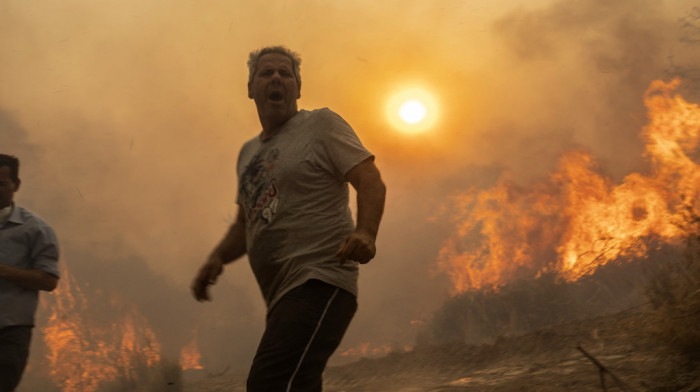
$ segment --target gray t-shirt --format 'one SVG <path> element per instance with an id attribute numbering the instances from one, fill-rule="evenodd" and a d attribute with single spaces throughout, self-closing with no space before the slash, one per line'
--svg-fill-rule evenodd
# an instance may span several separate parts
<path id="1" fill-rule="evenodd" d="M 59 272 L 57 264 L 59 255 L 58 244 L 54 231 L 46 222 L 30 211 L 15 205 L 6 222 L 0 225 L 0 263 L 18 268 L 42 270 L 58 278 Z M 19 325 L 34 326 L 34 317 L 38 302 L 38 290 L 26 289 L 15 283 L 0 278 L 0 328 Z"/>
<path id="2" fill-rule="evenodd" d="M 353 231 L 354 225 L 349 207 L 348 185 L 345 174 L 356 165 L 373 156 L 362 144 L 350 126 L 339 116 L 326 108 L 312 111 L 302 110 L 292 118 L 271 138 L 263 142 L 258 136 L 244 144 L 239 155 L 238 166 L 239 188 L 237 202 L 245 212 L 247 251 L 249 260 L 269 310 L 288 291 L 310 279 L 318 279 L 346 290 L 357 295 L 358 265 L 350 260 L 341 266 L 335 254 L 343 239 Z"/>

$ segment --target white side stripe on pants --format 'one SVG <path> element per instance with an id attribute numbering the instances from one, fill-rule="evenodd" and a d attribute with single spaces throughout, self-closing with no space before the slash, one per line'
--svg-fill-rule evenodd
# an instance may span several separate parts
<path id="1" fill-rule="evenodd" d="M 290 392 L 291 390 L 292 383 L 295 377 L 301 366 L 301 364 L 305 357 L 319 329 L 332 302 L 336 296 L 340 289 L 336 287 L 336 289 L 333 294 L 328 301 L 322 314 L 313 333 L 310 338 L 294 371 L 292 374 L 287 387 L 286 392 Z"/>

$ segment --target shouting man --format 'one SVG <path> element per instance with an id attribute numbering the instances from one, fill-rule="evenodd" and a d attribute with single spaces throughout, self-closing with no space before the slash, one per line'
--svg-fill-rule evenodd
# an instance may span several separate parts
<path id="1" fill-rule="evenodd" d="M 14 195 L 20 187 L 19 170 L 19 160 L 13 156 L 0 154 L 0 392 L 12 392 L 18 384 L 27 362 L 35 312 L 37 308 L 39 290 L 52 291 L 57 285 L 59 274 L 57 266 L 58 256 L 58 246 L 55 234 L 51 227 L 35 214 L 13 203 Z"/>
<path id="2" fill-rule="evenodd" d="M 297 109 L 301 85 L 299 56 L 285 47 L 274 46 L 250 53 L 248 95 L 255 103 L 262 128 L 259 134 L 243 145 L 238 158 L 238 215 L 228 232 L 200 269 L 192 285 L 193 296 L 200 301 L 209 299 L 208 286 L 214 284 L 224 265 L 246 254 L 267 305 L 266 328 L 251 367 L 247 383 L 248 392 L 322 391 L 322 372 L 329 358 L 338 346 L 356 310 L 358 264 L 368 263 L 375 255 L 375 241 L 384 206 L 385 188 L 371 153 L 365 149 L 353 130 L 342 118 L 327 108 L 310 111 Z M 348 182 L 357 190 L 357 218 L 355 224 L 350 213 Z"/>

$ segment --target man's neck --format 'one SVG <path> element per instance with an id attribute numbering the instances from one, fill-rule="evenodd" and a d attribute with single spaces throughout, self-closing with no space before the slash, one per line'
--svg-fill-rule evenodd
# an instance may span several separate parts
<path id="1" fill-rule="evenodd" d="M 260 135 L 261 141 L 265 141 L 270 139 L 277 133 L 284 123 L 274 126 L 263 126 L 263 129 Z"/>
<path id="2" fill-rule="evenodd" d="M 297 111 L 291 116 L 287 118 L 282 119 L 274 118 L 266 118 L 260 117 L 260 121 L 263 128 L 260 136 L 263 142 L 271 138 L 293 117 L 299 112 Z"/>

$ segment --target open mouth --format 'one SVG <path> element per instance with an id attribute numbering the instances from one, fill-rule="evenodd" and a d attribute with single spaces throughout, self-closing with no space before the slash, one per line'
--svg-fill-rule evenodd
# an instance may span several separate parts
<path id="1" fill-rule="evenodd" d="M 281 92 L 274 92 L 270 94 L 269 93 L 268 99 L 273 102 L 279 102 L 283 100 L 283 96 Z"/>

